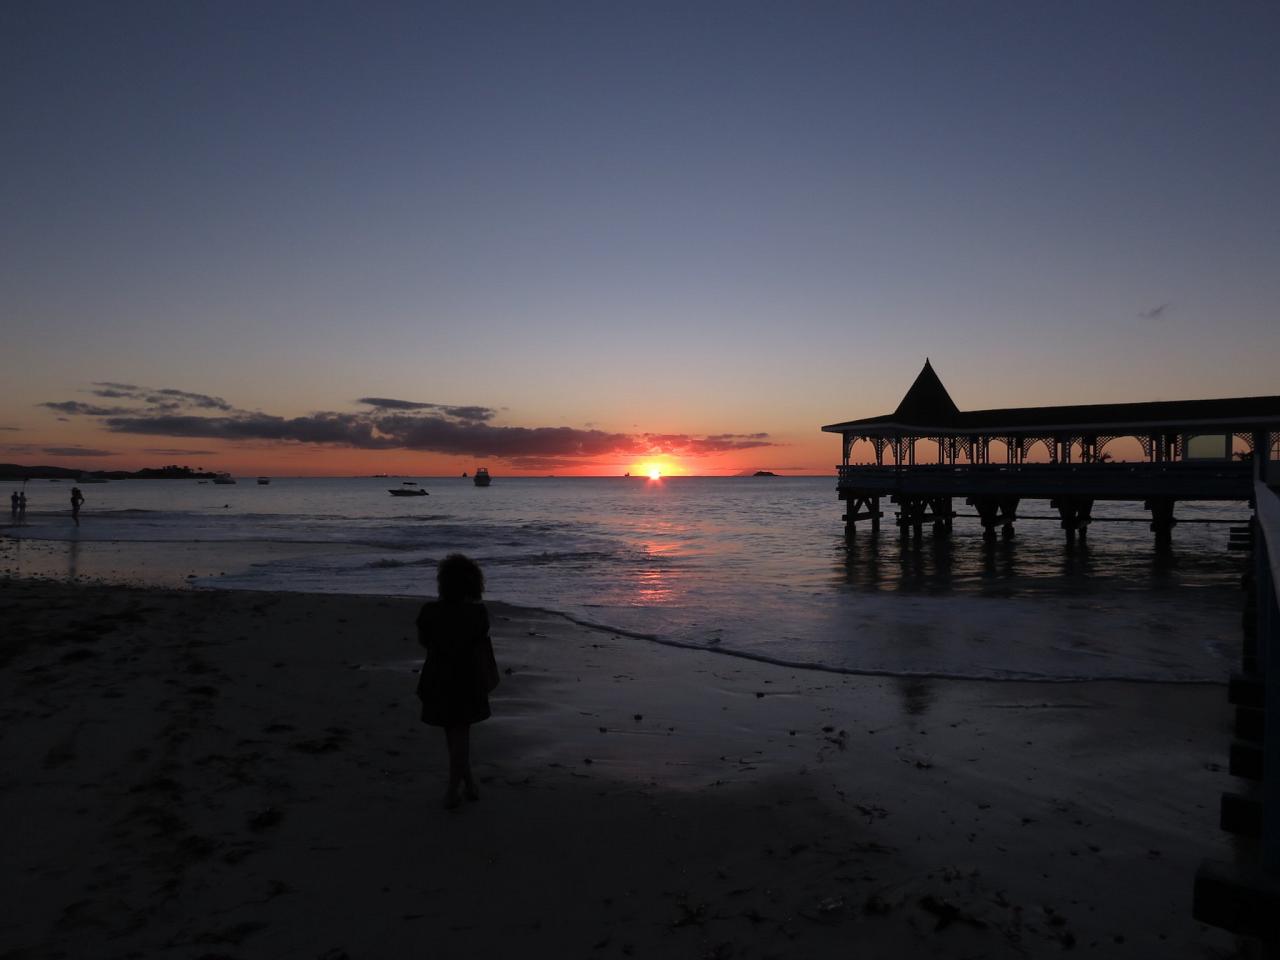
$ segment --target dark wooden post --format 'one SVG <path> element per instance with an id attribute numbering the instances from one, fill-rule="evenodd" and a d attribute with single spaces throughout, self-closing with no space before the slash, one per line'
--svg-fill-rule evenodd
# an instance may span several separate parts
<path id="1" fill-rule="evenodd" d="M 1152 520 L 1150 528 L 1155 534 L 1155 542 L 1158 550 L 1164 550 L 1171 547 L 1172 535 L 1172 529 L 1177 523 L 1174 514 L 1175 499 L 1169 497 L 1151 497 L 1144 502 L 1144 507 L 1152 513 Z"/>
<path id="2" fill-rule="evenodd" d="M 1060 525 L 1066 533 L 1067 543 L 1074 543 L 1078 533 L 1083 538 L 1086 534 L 1087 526 L 1091 519 L 1092 500 L 1082 498 L 1060 497 L 1050 501 L 1050 506 L 1057 509 L 1060 517 Z"/>
<path id="3" fill-rule="evenodd" d="M 1002 528 L 1002 537 L 1006 540 L 1013 539 L 1015 532 L 1014 523 L 1016 519 L 1016 513 L 1020 498 L 1012 497 L 1002 497 L 1000 501 L 1000 509 L 1003 523 Z"/>

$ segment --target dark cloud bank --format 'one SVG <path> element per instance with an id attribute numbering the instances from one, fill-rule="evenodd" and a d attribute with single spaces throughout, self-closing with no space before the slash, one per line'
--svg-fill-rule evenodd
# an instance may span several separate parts
<path id="1" fill-rule="evenodd" d="M 98 404 L 72 400 L 46 402 L 40 405 L 62 414 L 95 418 L 108 430 L 117 433 L 188 439 L 324 444 L 371 450 L 405 450 L 501 459 L 523 469 L 549 469 L 577 465 L 601 457 L 701 456 L 774 445 L 765 433 L 708 435 L 624 433 L 566 427 L 526 427 L 493 425 L 496 412 L 484 406 L 429 403 L 381 397 L 363 397 L 357 402 L 371 409 L 355 412 L 319 412 L 291 418 L 235 408 L 222 398 L 173 389 L 156 389 L 111 382 L 97 382 L 90 392 L 103 399 L 129 403 Z"/>

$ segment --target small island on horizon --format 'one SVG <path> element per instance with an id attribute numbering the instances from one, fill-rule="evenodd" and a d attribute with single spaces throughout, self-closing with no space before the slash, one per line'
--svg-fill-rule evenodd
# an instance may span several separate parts
<path id="1" fill-rule="evenodd" d="M 5 481 L 41 479 L 72 479 L 89 478 L 107 480 L 134 479 L 212 479 L 216 473 L 195 470 L 188 466 L 171 465 L 152 468 L 143 468 L 137 471 L 93 471 L 44 465 L 28 466 L 17 464 L 0 464 L 0 479 Z"/>

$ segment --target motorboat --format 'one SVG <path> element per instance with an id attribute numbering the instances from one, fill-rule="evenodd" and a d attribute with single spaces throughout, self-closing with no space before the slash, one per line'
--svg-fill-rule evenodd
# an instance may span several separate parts
<path id="1" fill-rule="evenodd" d="M 476 487 L 488 487 L 491 482 L 491 477 L 486 467 L 480 467 L 476 469 L 473 480 Z"/>
<path id="2" fill-rule="evenodd" d="M 259 476 L 256 481 L 258 485 L 269 485 L 271 481 L 269 477 Z"/>
<path id="3" fill-rule="evenodd" d="M 429 495 L 428 491 L 419 487 L 416 482 L 407 481 L 402 484 L 400 488 L 391 488 L 387 491 L 393 496 L 405 497 L 406 496 L 425 496 Z"/>
<path id="4" fill-rule="evenodd" d="M 232 485 L 236 484 L 236 480 L 230 476 L 230 473 L 221 473 L 215 474 L 212 479 L 212 483 L 219 485 Z"/>

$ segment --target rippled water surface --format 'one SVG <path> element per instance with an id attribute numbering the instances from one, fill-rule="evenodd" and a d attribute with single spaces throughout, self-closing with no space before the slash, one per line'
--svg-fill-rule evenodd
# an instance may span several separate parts
<path id="1" fill-rule="evenodd" d="M 421 480 L 428 497 L 398 498 L 386 493 L 399 479 L 276 479 L 266 487 L 244 479 L 233 487 L 182 481 L 123 481 L 84 486 L 87 501 L 81 527 L 72 526 L 65 502 L 71 485 L 32 481 L 26 523 L 3 530 L 9 538 L 120 552 L 121 561 L 216 542 L 223 554 L 264 542 L 296 545 L 271 561 L 228 567 L 224 575 L 197 580 L 199 586 L 414 595 L 433 594 L 433 563 L 449 551 L 467 552 L 483 564 L 491 598 L 564 611 L 575 618 L 657 638 L 786 662 L 888 674 L 1061 679 L 1102 677 L 1183 680 L 1223 679 L 1239 653 L 1241 555 L 1227 552 L 1227 525 L 1185 522 L 1175 530 L 1173 554 L 1157 558 L 1140 503 L 1100 504 L 1086 545 L 1067 546 L 1055 520 L 1022 519 L 1014 541 L 985 545 L 975 519 L 959 518 L 952 538 L 904 545 L 889 522 L 877 539 L 864 530 L 846 539 L 833 478 L 497 479 L 485 490 L 459 478 Z M 1184 520 L 1244 519 L 1246 505 L 1181 504 L 1177 515 Z M 1046 503 L 1023 502 L 1022 514 L 1048 517 Z"/>

